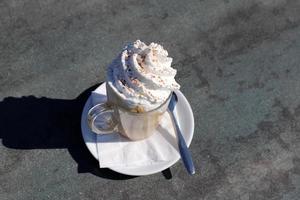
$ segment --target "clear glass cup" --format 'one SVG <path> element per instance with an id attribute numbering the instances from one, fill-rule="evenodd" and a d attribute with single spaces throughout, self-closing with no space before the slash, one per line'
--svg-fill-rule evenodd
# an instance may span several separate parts
<path id="1" fill-rule="evenodd" d="M 168 107 L 171 97 L 171 93 L 164 103 L 163 103 L 158 107 L 152 110 L 144 112 L 139 112 L 121 107 L 122 103 L 117 102 L 113 92 L 109 90 L 109 86 L 107 86 L 107 91 L 108 101 L 104 103 L 97 104 L 90 109 L 88 113 L 88 124 L 92 131 L 98 134 L 106 134 L 114 132 L 117 132 L 130 139 L 131 140 L 141 140 L 146 138 L 152 135 L 154 131 L 158 126 L 163 114 L 167 111 Z"/>

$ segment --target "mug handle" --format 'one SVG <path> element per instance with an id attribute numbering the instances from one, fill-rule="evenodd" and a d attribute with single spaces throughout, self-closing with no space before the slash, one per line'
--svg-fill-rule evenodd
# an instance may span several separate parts
<path id="1" fill-rule="evenodd" d="M 100 134 L 106 134 L 113 133 L 117 128 L 117 121 L 114 114 L 114 110 L 113 105 L 111 105 L 106 102 L 107 103 L 100 103 L 94 106 L 89 110 L 87 120 L 88 118 L 88 124 L 93 133 Z"/>

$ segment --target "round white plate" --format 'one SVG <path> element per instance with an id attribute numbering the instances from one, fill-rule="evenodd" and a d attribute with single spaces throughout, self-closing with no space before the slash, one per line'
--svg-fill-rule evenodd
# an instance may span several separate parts
<path id="1" fill-rule="evenodd" d="M 192 110 L 187 100 L 183 94 L 178 90 L 174 92 L 176 92 L 178 100 L 177 104 L 175 108 L 175 113 L 177 117 L 180 128 L 187 144 L 188 147 L 191 142 L 193 137 L 194 127 L 194 119 Z M 164 170 L 176 163 L 179 160 L 180 156 L 178 153 L 173 156 L 171 160 L 165 162 L 161 162 L 157 164 L 152 164 L 147 166 L 130 168 L 129 167 L 117 168 L 109 168 L 112 170 L 124 174 L 136 176 L 147 175 L 156 173 Z M 97 148 L 96 143 L 96 134 L 90 131 L 87 121 L 87 115 L 88 111 L 92 106 L 91 97 L 89 97 L 84 107 L 81 118 L 81 128 L 83 137 L 86 145 L 89 150 L 94 157 L 98 160 Z M 101 93 L 106 94 L 106 90 L 105 83 L 101 84 L 95 91 L 102 91 Z"/>

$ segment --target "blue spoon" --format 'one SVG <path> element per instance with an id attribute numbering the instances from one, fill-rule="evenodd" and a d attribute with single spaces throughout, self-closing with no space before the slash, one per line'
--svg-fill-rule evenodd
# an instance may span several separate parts
<path id="1" fill-rule="evenodd" d="M 195 169 L 190 152 L 189 151 L 185 141 L 179 128 L 177 120 L 173 112 L 176 104 L 179 101 L 175 92 L 173 92 L 172 95 L 170 102 L 168 106 L 171 116 L 173 123 L 175 126 L 178 139 L 178 145 L 181 157 L 186 168 L 189 174 L 195 174 Z"/>

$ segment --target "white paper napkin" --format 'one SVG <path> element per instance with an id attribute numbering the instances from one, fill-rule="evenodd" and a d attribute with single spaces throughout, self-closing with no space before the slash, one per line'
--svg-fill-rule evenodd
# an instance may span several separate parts
<path id="1" fill-rule="evenodd" d="M 135 167 L 152 165 L 157 163 L 171 160 L 175 157 L 179 155 L 178 151 L 178 147 L 177 140 L 171 120 L 168 111 L 163 116 L 159 126 L 156 130 L 153 135 L 148 138 L 144 140 L 138 141 L 131 141 L 117 133 L 108 134 L 104 135 L 97 135 L 97 149 L 99 160 L 100 168 L 111 167 L 119 168 L 126 167 Z M 97 88 L 92 94 L 92 102 L 94 105 L 106 101 L 106 92 L 104 88 L 101 89 Z"/>

